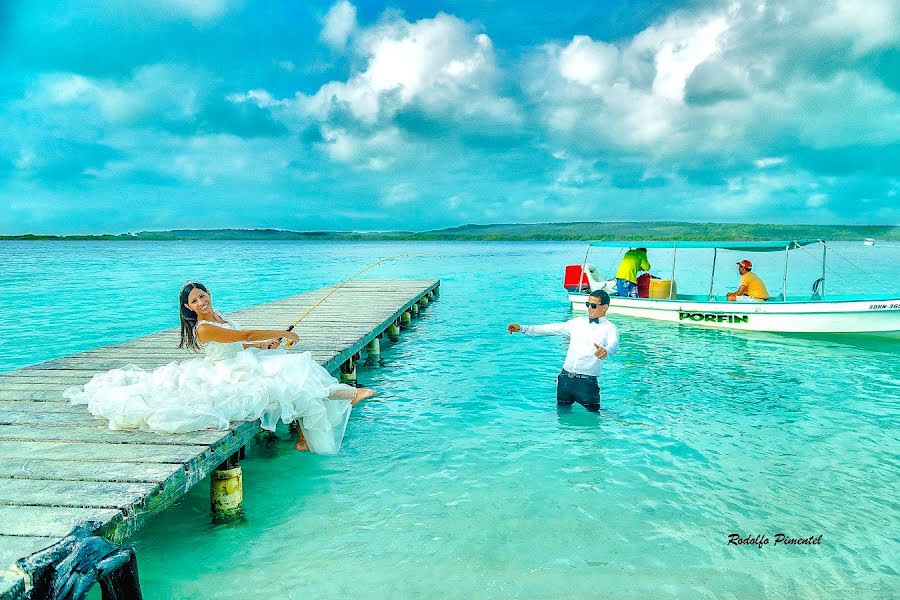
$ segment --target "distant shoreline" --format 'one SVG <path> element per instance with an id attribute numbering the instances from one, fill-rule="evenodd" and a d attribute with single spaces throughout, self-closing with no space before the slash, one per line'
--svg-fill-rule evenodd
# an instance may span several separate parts
<path id="1" fill-rule="evenodd" d="M 816 238 L 832 241 L 860 241 L 866 238 L 873 238 L 879 241 L 900 241 L 900 226 L 730 224 L 710 223 L 646 222 L 578 222 L 564 223 L 466 225 L 458 227 L 420 232 L 403 231 L 387 232 L 323 231 L 299 231 L 272 229 L 220 229 L 147 231 L 119 234 L 56 235 L 30 234 L 0 236 L 0 241 L 282 241 L 586 241 L 590 240 L 665 241 L 695 240 L 700 241 L 749 241 Z"/>

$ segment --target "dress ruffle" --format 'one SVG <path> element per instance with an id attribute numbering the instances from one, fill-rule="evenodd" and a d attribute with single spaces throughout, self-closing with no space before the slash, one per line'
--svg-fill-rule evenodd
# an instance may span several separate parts
<path id="1" fill-rule="evenodd" d="M 130 365 L 95 375 L 85 386 L 65 389 L 64 395 L 75 404 L 86 404 L 91 414 L 108 419 L 110 430 L 141 430 L 165 433 L 179 433 L 210 429 L 226 430 L 231 422 L 260 419 L 262 429 L 274 430 L 279 420 L 288 423 L 298 418 L 311 451 L 322 454 L 333 454 L 339 451 L 351 409 L 350 399 L 332 399 L 334 392 L 344 387 L 311 357 L 309 352 L 289 354 L 281 350 L 261 350 L 249 347 L 219 359 L 208 357 L 172 362 L 150 371 Z"/>

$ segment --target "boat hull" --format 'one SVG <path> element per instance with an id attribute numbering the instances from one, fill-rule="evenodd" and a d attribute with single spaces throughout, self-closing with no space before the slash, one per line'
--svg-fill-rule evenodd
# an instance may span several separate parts
<path id="1" fill-rule="evenodd" d="M 848 300 L 796 302 L 737 302 L 645 299 L 641 298 L 621 298 L 613 296 L 610 303 L 609 314 L 674 322 L 719 329 L 776 332 L 811 333 L 862 333 L 900 335 L 900 298 L 881 300 Z M 583 294 L 569 294 L 569 300 L 574 310 L 586 311 L 585 303 L 587 296 Z"/>

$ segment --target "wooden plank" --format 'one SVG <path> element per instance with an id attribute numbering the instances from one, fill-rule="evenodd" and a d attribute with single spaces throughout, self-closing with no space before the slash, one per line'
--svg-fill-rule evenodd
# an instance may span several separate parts
<path id="1" fill-rule="evenodd" d="M 64 402 L 36 402 L 24 400 L 0 400 L 0 413 L 7 412 L 16 412 L 37 411 L 46 413 L 69 414 L 85 414 L 85 407 L 80 405 L 71 405 L 68 400 L 64 398 Z"/>
<path id="2" fill-rule="evenodd" d="M 62 402 L 67 403 L 70 401 L 62 396 L 62 391 L 47 390 L 43 389 L 27 390 L 4 390 L 0 389 L 0 400 L 11 400 L 41 402 Z"/>
<path id="3" fill-rule="evenodd" d="M 56 426 L 52 424 L 32 425 L 0 425 L 0 440 L 13 441 L 48 441 L 101 442 L 109 444 L 136 443 L 168 445 L 212 445 L 220 441 L 223 437 L 232 435 L 232 431 L 202 431 L 186 433 L 167 434 L 139 431 L 120 431 L 110 430 L 105 422 L 90 426 Z"/>
<path id="4" fill-rule="evenodd" d="M 182 463 L 190 461 L 205 450 L 207 446 L 195 445 L 118 444 L 110 444 L 91 442 L 56 442 L 52 441 L 18 442 L 1 441 L 0 446 L 0 456 L 7 458 L 15 458 L 45 460 L 79 460 L 85 462 L 106 462 L 111 461 L 165 463 Z"/>
<path id="5" fill-rule="evenodd" d="M 5 571 L 19 559 L 30 555 L 51 545 L 57 541 L 54 537 L 44 536 L 5 536 L 0 536 L 0 571 Z"/>
<path id="6" fill-rule="evenodd" d="M 31 380 L 13 381 L 5 380 L 0 383 L 0 391 L 21 391 L 25 392 L 32 391 L 48 391 L 60 393 L 72 384 L 64 382 L 33 381 Z"/>
<path id="7" fill-rule="evenodd" d="M 79 425 L 88 426 L 107 426 L 108 420 L 90 415 L 83 406 L 79 412 L 71 410 L 79 408 L 68 405 L 62 405 L 70 410 L 64 412 L 49 412 L 41 410 L 28 411 L 24 410 L 0 410 L 0 425 L 29 424 L 33 425 L 44 424 L 59 426 Z M 33 403 L 39 407 L 49 403 Z"/>
<path id="8" fill-rule="evenodd" d="M 43 536 L 63 538 L 77 525 L 86 521 L 92 521 L 106 523 L 121 514 L 117 509 L 109 509 L 56 507 L 9 506 L 0 505 L 0 545 L 4 536 Z"/>
<path id="9" fill-rule="evenodd" d="M 150 483 L 122 483 L 65 481 L 24 479 L 5 479 L 0 482 L 0 505 L 43 506 L 54 506 L 92 508 L 108 508 L 113 509 L 127 507 L 140 503 L 143 499 L 158 488 L 158 484 Z"/>
<path id="10" fill-rule="evenodd" d="M 55 460 L 51 461 L 28 459 L 10 458 L 0 456 L 0 481 L 8 479 L 38 479 L 68 481 L 91 481 L 141 483 L 160 483 L 179 472 L 183 468 L 181 464 L 159 463 L 109 462 L 84 462 L 76 460 Z"/>

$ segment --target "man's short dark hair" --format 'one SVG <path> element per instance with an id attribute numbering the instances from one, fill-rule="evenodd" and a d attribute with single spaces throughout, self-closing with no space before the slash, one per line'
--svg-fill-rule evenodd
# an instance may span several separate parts
<path id="1" fill-rule="evenodd" d="M 600 305 L 610 305 L 610 296 L 606 291 L 602 290 L 598 290 L 590 292 L 589 297 L 594 297 L 600 299 Z"/>

